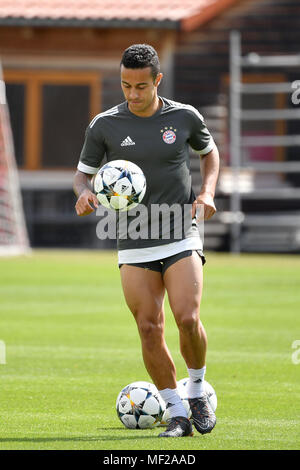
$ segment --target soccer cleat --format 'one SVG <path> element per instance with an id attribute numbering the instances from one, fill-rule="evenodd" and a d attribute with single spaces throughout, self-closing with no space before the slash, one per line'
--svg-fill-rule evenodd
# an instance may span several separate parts
<path id="1" fill-rule="evenodd" d="M 193 431 L 191 422 L 187 418 L 179 416 L 179 417 L 170 418 L 169 423 L 167 428 L 165 432 L 160 433 L 158 437 L 176 437 L 193 436 Z"/>
<path id="2" fill-rule="evenodd" d="M 197 431 L 201 434 L 210 433 L 215 426 L 216 422 L 216 416 L 209 403 L 206 395 L 197 398 L 189 399 L 188 400 L 191 410 L 193 423 Z"/>

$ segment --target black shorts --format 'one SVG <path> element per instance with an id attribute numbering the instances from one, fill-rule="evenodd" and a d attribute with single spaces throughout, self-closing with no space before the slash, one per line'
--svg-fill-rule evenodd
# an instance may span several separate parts
<path id="1" fill-rule="evenodd" d="M 202 265 L 204 265 L 206 261 L 204 254 L 201 250 L 187 250 L 176 254 L 159 260 L 137 263 L 124 263 L 124 264 L 132 266 L 140 267 L 149 270 L 160 272 L 164 275 L 165 271 L 169 267 L 177 261 L 183 258 L 191 256 L 193 251 L 197 252 L 202 261 Z M 123 265 L 123 264 L 119 264 L 120 269 Z"/>

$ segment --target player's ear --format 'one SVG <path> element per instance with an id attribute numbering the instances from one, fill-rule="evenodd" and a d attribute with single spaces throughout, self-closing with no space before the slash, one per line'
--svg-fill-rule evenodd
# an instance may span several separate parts
<path id="1" fill-rule="evenodd" d="M 159 73 L 156 78 L 154 83 L 156 87 L 158 87 L 163 77 L 163 74 L 161 73 Z"/>

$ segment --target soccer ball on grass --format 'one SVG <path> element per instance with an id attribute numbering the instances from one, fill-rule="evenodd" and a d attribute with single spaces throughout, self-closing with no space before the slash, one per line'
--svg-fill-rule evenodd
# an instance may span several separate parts
<path id="1" fill-rule="evenodd" d="M 215 412 L 217 408 L 217 396 L 215 391 L 211 384 L 205 380 L 204 381 L 203 385 L 204 389 L 205 394 L 206 393 L 208 401 L 213 411 Z M 179 390 L 180 395 L 182 393 L 184 397 L 187 396 L 186 388 L 189 379 L 188 378 L 185 378 L 180 380 L 177 383 Z"/>
<path id="2" fill-rule="evenodd" d="M 146 191 L 146 179 L 142 170 L 135 164 L 129 161 L 123 160 L 116 160 L 106 163 L 97 173 L 94 180 L 94 191 L 100 203 L 105 207 L 119 211 L 127 211 L 137 206 L 142 200 Z"/>
<path id="3" fill-rule="evenodd" d="M 182 401 L 183 405 L 187 412 L 188 418 L 192 420 L 192 416 L 188 399 L 187 392 L 187 388 L 188 378 L 183 378 L 177 382 L 177 390 Z M 214 389 L 210 383 L 204 380 L 204 390 L 207 396 L 209 403 L 214 413 L 217 407 L 217 397 Z M 167 420 L 170 418 L 168 409 L 166 409 L 164 413 L 161 421 L 161 425 L 165 426 L 167 424 Z"/>
<path id="4" fill-rule="evenodd" d="M 125 427 L 131 429 L 143 429 L 152 428 L 160 425 L 163 414 L 165 410 L 165 405 L 159 394 L 157 389 L 154 384 L 142 381 L 138 381 L 130 384 L 123 388 L 119 394 L 116 401 L 116 408 L 117 414 L 120 420 Z"/>

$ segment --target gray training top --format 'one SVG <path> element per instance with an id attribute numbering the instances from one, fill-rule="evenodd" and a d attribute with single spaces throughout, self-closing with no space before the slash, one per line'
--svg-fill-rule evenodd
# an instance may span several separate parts
<path id="1" fill-rule="evenodd" d="M 200 113 L 192 106 L 179 103 L 160 97 L 162 105 L 156 113 L 149 117 L 139 117 L 129 111 L 127 102 L 122 103 L 98 115 L 92 120 L 87 129 L 78 167 L 79 171 L 89 174 L 96 174 L 106 156 L 108 161 L 123 159 L 130 161 L 138 165 L 144 172 L 147 183 L 147 189 L 142 204 L 149 209 L 146 223 L 150 228 L 151 218 L 150 208 L 152 204 L 176 204 L 182 207 L 186 204 L 191 204 L 195 199 L 191 184 L 189 146 L 201 155 L 209 153 L 214 148 L 214 142 L 208 130 Z M 161 229 L 159 239 L 153 239 L 149 236 L 145 239 L 118 239 L 118 250 L 124 250 L 158 246 L 178 241 L 178 235 L 174 239 L 174 221 L 171 213 L 171 228 L 169 237 L 165 238 Z M 182 234 L 182 239 L 192 236 L 193 227 L 190 232 Z M 131 215 L 129 210 L 128 217 L 128 224 L 138 215 Z"/>

